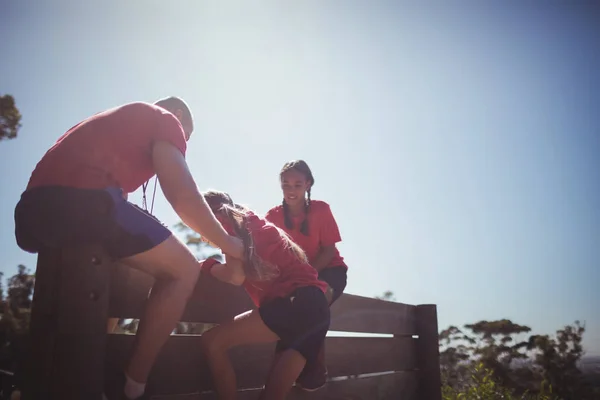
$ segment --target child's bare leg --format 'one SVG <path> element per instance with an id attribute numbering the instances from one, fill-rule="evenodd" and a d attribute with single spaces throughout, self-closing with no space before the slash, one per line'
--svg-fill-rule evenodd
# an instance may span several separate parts
<path id="1" fill-rule="evenodd" d="M 305 365 L 306 360 L 298 351 L 291 349 L 282 351 L 271 371 L 264 389 L 260 396 L 260 400 L 283 400 L 289 392 Z"/>
<path id="2" fill-rule="evenodd" d="M 271 375 L 278 364 L 278 362 L 283 352 L 284 351 L 279 351 L 275 350 L 277 351 L 275 352 L 271 363 L 269 369 L 269 373 L 268 371 L 267 377 Z M 263 385 L 263 390 L 265 386 L 266 385 Z"/>
<path id="3" fill-rule="evenodd" d="M 211 329 L 202 335 L 202 345 L 205 353 L 217 394 L 219 400 L 235 400 L 237 395 L 237 388 L 235 372 L 229 358 L 228 351 L 231 348 L 239 345 L 253 343 L 267 343 L 276 341 L 280 338 L 264 324 L 257 309 L 253 310 L 242 317 L 230 322 Z"/>

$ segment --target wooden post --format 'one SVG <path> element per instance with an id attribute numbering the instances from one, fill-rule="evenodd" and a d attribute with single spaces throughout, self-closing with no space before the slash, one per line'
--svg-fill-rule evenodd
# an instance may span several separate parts
<path id="1" fill-rule="evenodd" d="M 441 377 L 439 361 L 439 343 L 436 305 L 418 305 L 416 308 L 416 319 L 418 340 L 417 341 L 417 357 L 418 379 L 418 400 L 441 400 Z"/>
<path id="2" fill-rule="evenodd" d="M 33 298 L 30 331 L 30 350 L 27 374 L 23 395 L 23 400 L 59 400 L 82 399 L 101 400 L 104 383 L 104 362 L 109 296 L 109 285 L 111 262 L 109 258 L 100 246 L 90 246 L 84 248 L 41 251 L 38 257 L 35 289 Z"/>

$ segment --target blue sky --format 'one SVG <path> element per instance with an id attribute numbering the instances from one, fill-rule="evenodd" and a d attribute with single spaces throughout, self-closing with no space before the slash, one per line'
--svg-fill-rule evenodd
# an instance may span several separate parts
<path id="1" fill-rule="evenodd" d="M 14 95 L 24 118 L 18 139 L 0 142 L 0 218 L 1 270 L 10 277 L 20 262 L 34 269 L 36 256 L 22 252 L 14 243 L 13 209 L 37 161 L 62 133 L 90 114 L 130 101 L 152 101 L 171 94 L 187 99 L 196 117 L 196 131 L 189 144 L 188 161 L 200 188 L 226 189 L 237 200 L 262 213 L 281 201 L 277 172 L 288 159 L 304 158 L 317 178 L 312 197 L 330 202 L 343 236 L 339 248 L 350 266 L 347 292 L 371 297 L 392 289 L 398 301 L 409 304 L 438 303 L 439 327 L 507 317 L 540 333 L 550 333 L 578 319 L 587 323 L 585 344 L 589 353 L 600 354 L 600 247 L 600 117 L 596 116 L 600 100 L 600 22 L 598 9 L 575 2 L 560 7 L 557 2 L 463 2 L 452 7 L 379 1 L 283 2 L 165 2 L 136 0 L 125 2 L 3 2 L 0 23 L 1 48 L 0 91 Z M 179 220 L 158 189 L 154 213 L 171 226 Z M 131 199 L 141 202 L 137 191 Z"/>

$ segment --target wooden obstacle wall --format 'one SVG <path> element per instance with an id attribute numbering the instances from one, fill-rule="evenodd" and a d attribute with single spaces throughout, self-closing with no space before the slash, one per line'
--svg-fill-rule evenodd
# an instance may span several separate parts
<path id="1" fill-rule="evenodd" d="M 290 398 L 365 399 L 436 399 L 434 390 L 427 389 L 432 382 L 435 390 L 436 372 L 439 378 L 437 323 L 435 305 L 416 306 L 345 294 L 332 307 L 331 332 L 343 332 L 394 335 L 389 337 L 327 337 L 326 342 L 326 359 L 330 380 L 325 388 L 307 395 L 294 390 Z M 156 397 L 190 399 L 196 394 L 212 390 L 209 370 L 199 345 L 200 335 L 173 335 L 161 353 L 149 380 L 148 390 Z M 220 323 L 254 307 L 242 288 L 226 284 L 207 275 L 202 275 L 182 318 L 185 322 L 208 323 Z M 231 351 L 231 359 L 236 371 L 238 388 L 243 391 L 243 399 L 255 399 L 264 382 L 274 353 L 274 344 L 242 346 Z M 145 296 L 152 284 L 152 278 L 137 271 L 120 266 L 112 286 L 137 287 L 136 291 L 117 290 L 111 304 L 110 316 L 122 318 L 139 318 Z M 108 338 L 107 369 L 122 368 L 126 362 L 133 335 L 112 333 Z M 386 373 L 386 375 L 363 377 L 365 375 Z"/>
<path id="2" fill-rule="evenodd" d="M 348 294 L 343 294 L 332 307 L 331 332 L 350 332 L 356 334 L 387 334 L 389 337 L 351 337 L 329 336 L 326 340 L 326 361 L 330 380 L 324 388 L 308 394 L 294 388 L 287 399 L 418 400 L 441 400 L 436 309 L 435 305 L 414 306 Z M 106 375 L 124 367 L 128 359 L 134 338 L 132 334 L 102 334 L 98 326 L 101 320 L 105 328 L 107 318 L 140 318 L 144 308 L 145 301 L 153 283 L 152 278 L 138 271 L 119 265 L 101 265 L 111 272 L 104 277 L 97 271 L 98 249 L 90 249 L 87 253 L 76 257 L 65 255 L 44 258 L 67 270 L 85 269 L 85 265 L 90 266 L 90 276 L 80 272 L 77 276 L 79 290 L 64 282 L 60 285 L 75 293 L 74 304 L 59 320 L 64 321 L 82 319 L 93 327 L 86 330 L 74 322 L 56 336 L 46 339 L 46 348 L 52 342 L 61 344 L 61 352 L 68 344 L 87 356 L 66 360 L 89 370 L 87 374 L 65 365 L 60 359 L 58 370 L 47 357 L 43 369 L 59 380 L 64 378 L 64 373 L 95 377 L 84 380 L 90 385 L 97 384 L 97 376 L 105 375 L 99 369 L 100 361 Z M 154 399 L 183 400 L 215 399 L 210 373 L 199 343 L 201 335 L 172 335 L 160 353 L 148 381 L 147 390 Z M 227 285 L 203 273 L 184 313 L 181 321 L 208 324 L 222 323 L 254 307 L 243 288 Z M 240 400 L 257 399 L 260 389 L 264 384 L 274 353 L 274 344 L 242 346 L 234 349 L 229 353 L 236 372 Z M 68 308 L 64 301 L 46 302 L 46 310 L 49 306 Z M 38 279 L 45 276 L 40 270 L 47 267 L 38 263 Z M 43 292 L 44 282 L 37 283 L 46 299 L 50 291 Z M 66 299 L 70 294 L 61 289 L 59 299 Z M 27 399 L 38 400 L 34 395 Z M 87 338 L 75 339 L 85 334 Z M 54 316 L 61 313 L 57 308 Z"/>

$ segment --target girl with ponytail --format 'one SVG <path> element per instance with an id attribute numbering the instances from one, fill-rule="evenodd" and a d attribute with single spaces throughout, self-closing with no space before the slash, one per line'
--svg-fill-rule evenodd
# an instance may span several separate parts
<path id="1" fill-rule="evenodd" d="M 215 327 L 204 333 L 201 342 L 211 370 L 218 399 L 231 400 L 236 398 L 235 374 L 228 357 L 228 350 L 233 347 L 246 344 L 276 342 L 282 353 L 273 365 L 260 400 L 284 399 L 307 362 L 315 362 L 329 327 L 330 319 L 328 300 L 326 294 L 328 287 L 326 283 L 318 279 L 317 272 L 308 262 L 305 252 L 282 230 L 244 207 L 233 202 L 227 192 L 209 191 L 203 195 L 213 213 L 228 233 L 241 239 L 245 250 L 243 260 L 229 258 L 222 264 L 212 258 L 202 262 L 202 271 L 224 282 L 243 286 L 257 308 L 237 317 L 233 321 Z"/>

